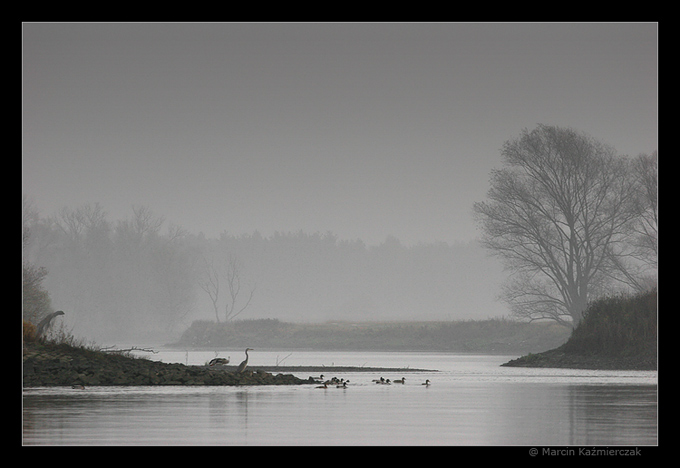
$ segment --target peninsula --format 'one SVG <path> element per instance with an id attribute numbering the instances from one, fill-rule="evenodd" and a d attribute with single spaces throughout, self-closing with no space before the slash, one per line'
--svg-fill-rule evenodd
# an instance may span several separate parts
<path id="1" fill-rule="evenodd" d="M 574 330 L 567 342 L 557 348 L 535 354 L 528 354 L 502 365 L 510 367 L 543 367 L 611 370 L 657 370 L 657 291 L 653 290 L 630 297 L 622 296 L 609 297 L 595 301 L 588 308 L 582 321 Z"/>

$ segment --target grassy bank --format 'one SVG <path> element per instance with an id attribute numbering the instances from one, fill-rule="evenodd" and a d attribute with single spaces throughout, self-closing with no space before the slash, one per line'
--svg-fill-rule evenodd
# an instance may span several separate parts
<path id="1" fill-rule="evenodd" d="M 275 319 L 245 320 L 219 324 L 209 321 L 195 321 L 174 346 L 182 348 L 256 347 L 265 348 L 298 349 L 401 351 L 432 351 L 498 353 L 535 353 L 559 346 L 565 342 L 571 332 L 563 327 L 553 323 L 521 323 L 504 319 L 493 319 L 477 321 L 419 322 L 361 322 L 357 323 L 337 322 L 306 324 L 282 322 Z"/>
<path id="2" fill-rule="evenodd" d="M 548 367 L 651 370 L 657 368 L 657 291 L 631 296 L 618 296 L 601 299 L 592 303 L 587 310 L 584 318 L 574 331 L 568 341 L 558 348 L 537 354 L 530 354 L 505 364 L 509 366 L 526 367 Z"/>

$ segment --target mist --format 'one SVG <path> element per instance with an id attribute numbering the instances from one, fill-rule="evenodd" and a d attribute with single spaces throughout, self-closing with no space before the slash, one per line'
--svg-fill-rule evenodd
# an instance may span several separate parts
<path id="1" fill-rule="evenodd" d="M 368 245 L 359 239 L 344 240 L 331 233 L 277 233 L 266 238 L 257 232 L 235 236 L 225 233 L 218 238 L 209 238 L 177 227 L 149 209 L 136 207 L 126 219 L 112 221 L 100 205 L 85 205 L 74 209 L 63 208 L 58 215 L 42 218 L 34 212 L 25 226 L 30 234 L 24 253 L 26 260 L 46 268 L 49 272 L 44 283 L 55 308 L 65 310 L 64 323 L 74 335 L 109 342 L 123 342 L 132 340 L 167 341 L 180 334 L 195 320 L 225 321 L 229 320 L 270 318 L 292 322 L 359 321 L 419 321 L 483 319 L 505 315 L 505 308 L 494 299 L 503 275 L 498 265 L 474 242 L 450 244 L 442 242 L 406 246 L 393 236 L 376 245 Z M 215 299 L 202 287 L 211 277 L 215 284 Z M 229 307 L 240 314 L 233 317 L 226 316 Z"/>
<path id="2" fill-rule="evenodd" d="M 171 339 L 196 320 L 227 320 L 227 298 L 238 313 L 251 295 L 252 299 L 236 319 L 274 318 L 284 321 L 355 321 L 484 319 L 508 314 L 496 299 L 505 273 L 477 244 L 471 206 L 486 196 L 490 172 L 500 164 L 500 151 L 505 141 L 540 123 L 578 127 L 629 156 L 657 149 L 657 24 L 647 23 L 24 23 L 22 33 L 22 191 L 35 203 L 24 258 L 50 271 L 44 281 L 54 307 L 67 313 L 61 319 L 74 334 L 97 340 Z M 208 264 L 221 280 L 217 306 L 204 288 Z M 230 265 L 238 265 L 239 294 L 228 290 Z"/>

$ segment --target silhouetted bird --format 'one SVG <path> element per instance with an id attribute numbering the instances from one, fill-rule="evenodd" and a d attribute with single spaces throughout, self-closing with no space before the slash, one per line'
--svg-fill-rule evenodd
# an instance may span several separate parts
<path id="1" fill-rule="evenodd" d="M 249 356 L 248 355 L 248 351 L 250 350 L 254 350 L 251 348 L 246 348 L 245 350 L 246 358 L 245 360 L 241 362 L 236 371 L 238 373 L 244 372 L 246 368 L 248 363 Z"/>
<path id="2" fill-rule="evenodd" d="M 51 325 L 52 320 L 56 317 L 61 315 L 65 315 L 63 311 L 60 310 L 50 314 L 45 317 L 38 325 L 36 335 L 38 339 L 42 338 L 42 335 L 48 330 Z"/>

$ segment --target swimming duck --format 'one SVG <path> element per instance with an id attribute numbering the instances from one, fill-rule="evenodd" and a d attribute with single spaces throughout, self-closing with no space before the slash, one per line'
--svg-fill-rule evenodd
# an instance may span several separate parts
<path id="1" fill-rule="evenodd" d="M 420 384 L 422 385 L 429 386 L 430 384 L 430 382 L 428 378 L 424 383 Z"/>
<path id="2" fill-rule="evenodd" d="M 401 377 L 403 378 L 399 380 L 395 380 L 394 383 L 405 384 L 405 378 Z"/>

